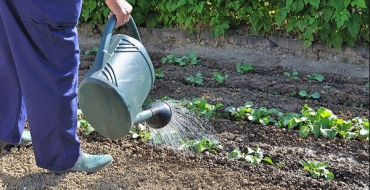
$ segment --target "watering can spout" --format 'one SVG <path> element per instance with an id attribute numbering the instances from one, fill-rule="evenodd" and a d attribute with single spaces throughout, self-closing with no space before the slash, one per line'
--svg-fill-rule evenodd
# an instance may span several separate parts
<path id="1" fill-rule="evenodd" d="M 146 121 L 148 125 L 152 128 L 156 128 L 157 129 L 162 128 L 168 124 L 170 122 L 172 115 L 171 107 L 166 103 L 164 102 L 155 102 L 151 104 L 150 104 L 145 111 L 138 113 L 138 114 L 135 119 L 134 124 L 139 123 L 145 121 Z"/>

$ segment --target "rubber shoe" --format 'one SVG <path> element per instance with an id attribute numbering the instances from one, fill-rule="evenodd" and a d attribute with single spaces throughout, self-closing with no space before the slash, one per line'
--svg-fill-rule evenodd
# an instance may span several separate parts
<path id="1" fill-rule="evenodd" d="M 21 140 L 19 144 L 16 144 L 16 146 L 23 146 L 23 147 L 32 145 L 32 139 L 30 131 L 23 131 L 21 138 Z"/>
<path id="2" fill-rule="evenodd" d="M 16 144 L 12 144 L 16 146 L 20 146 L 24 147 L 32 145 L 32 140 L 31 135 L 29 131 L 23 131 L 22 136 L 21 134 L 21 139 L 20 143 Z M 4 148 L 5 146 L 9 144 L 10 143 L 8 143 L 1 141 L 0 142 L 0 149 Z"/>
<path id="3" fill-rule="evenodd" d="M 92 155 L 84 153 L 82 153 L 73 167 L 65 170 L 59 170 L 61 171 L 53 170 L 48 170 L 52 173 L 59 174 L 70 172 L 81 172 L 83 171 L 89 173 L 94 173 L 100 170 L 109 165 L 113 162 L 113 159 L 111 155 Z"/>

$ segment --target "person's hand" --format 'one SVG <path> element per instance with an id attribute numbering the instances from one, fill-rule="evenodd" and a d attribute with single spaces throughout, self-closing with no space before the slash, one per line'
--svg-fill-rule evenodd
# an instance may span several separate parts
<path id="1" fill-rule="evenodd" d="M 116 27 L 119 27 L 123 25 L 129 21 L 130 15 L 132 11 L 132 6 L 125 0 L 106 0 L 106 3 L 109 8 L 112 12 L 112 13 L 116 15 L 117 22 Z"/>

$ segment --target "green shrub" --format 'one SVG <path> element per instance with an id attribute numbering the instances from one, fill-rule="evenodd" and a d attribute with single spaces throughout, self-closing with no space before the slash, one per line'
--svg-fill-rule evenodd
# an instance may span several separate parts
<path id="1" fill-rule="evenodd" d="M 318 41 L 324 42 L 329 46 L 333 46 L 339 48 L 342 44 L 346 44 L 351 47 L 357 45 L 368 46 L 369 40 L 369 14 L 368 1 L 362 0 L 284 0 L 264 0 L 254 1 L 240 0 L 236 1 L 230 0 L 217 0 L 213 1 L 199 0 L 168 0 L 164 1 L 156 0 L 141 1 L 131 0 L 127 1 L 133 5 L 134 9 L 132 14 L 138 26 L 162 28 L 178 28 L 191 32 L 197 32 L 210 29 L 211 33 L 215 36 L 226 35 L 228 31 L 232 30 L 237 31 L 242 35 L 264 36 L 262 37 L 281 35 L 282 31 L 299 39 L 304 40 L 305 45 L 309 46 Z M 104 23 L 110 10 L 104 4 L 104 0 L 85 0 L 83 6 L 81 22 L 88 22 L 94 24 L 100 24 Z"/>

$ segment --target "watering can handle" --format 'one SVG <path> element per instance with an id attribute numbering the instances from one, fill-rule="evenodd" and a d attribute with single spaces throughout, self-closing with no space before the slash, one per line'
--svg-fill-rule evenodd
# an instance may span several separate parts
<path id="1" fill-rule="evenodd" d="M 109 47 L 110 42 L 114 28 L 116 25 L 117 19 L 116 21 L 116 16 L 113 14 L 112 14 L 109 19 L 106 25 L 103 33 L 101 42 L 100 47 L 99 49 L 103 51 L 103 50 L 107 50 Z M 128 23 L 126 23 L 130 32 L 132 36 L 133 37 L 140 42 L 141 42 L 141 39 L 138 30 L 134 21 L 131 15 Z"/>

